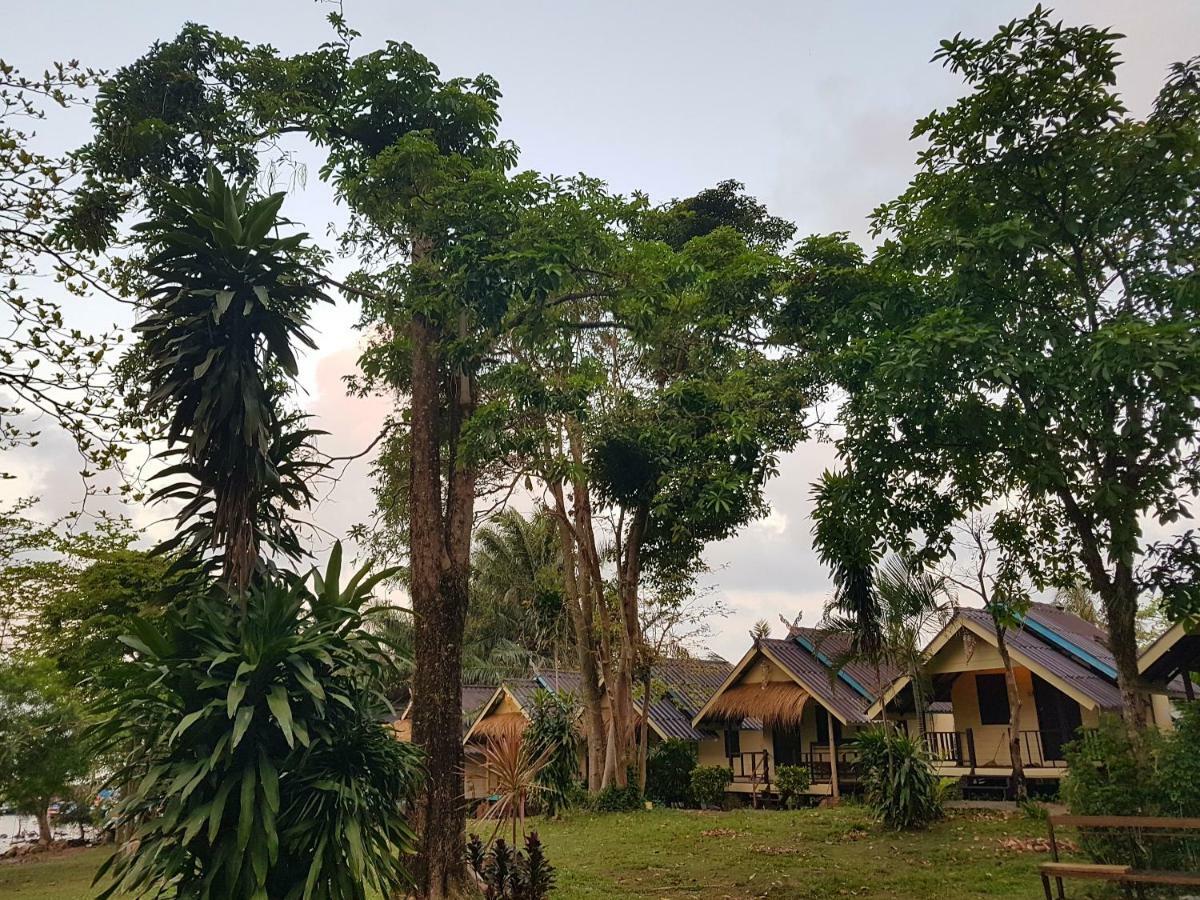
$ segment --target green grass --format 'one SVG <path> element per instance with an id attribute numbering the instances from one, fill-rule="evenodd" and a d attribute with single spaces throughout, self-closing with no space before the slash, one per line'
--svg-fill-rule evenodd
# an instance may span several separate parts
<path id="1" fill-rule="evenodd" d="M 989 814 L 958 814 L 922 833 L 896 834 L 873 824 L 865 809 L 851 806 L 790 812 L 745 810 L 724 813 L 662 810 L 624 814 L 573 813 L 559 822 L 530 821 L 540 833 L 551 861 L 558 868 L 559 900 L 657 898 L 879 898 L 913 900 L 928 898 L 1037 898 L 1041 892 L 1035 869 L 1045 855 L 1002 848 L 1003 839 L 1045 836 L 1045 824 L 1018 815 L 1002 818 Z M 0 865 L 0 897 L 10 900 L 80 900 L 89 896 L 90 878 L 107 851 L 88 850 L 33 862 Z"/>

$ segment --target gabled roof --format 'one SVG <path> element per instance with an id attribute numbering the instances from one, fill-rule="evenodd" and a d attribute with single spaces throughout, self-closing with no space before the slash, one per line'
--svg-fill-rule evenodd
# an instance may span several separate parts
<path id="1" fill-rule="evenodd" d="M 464 728 L 469 726 L 473 722 L 482 708 L 491 698 L 497 689 L 495 685 L 478 685 L 464 684 L 461 690 L 461 705 L 464 722 Z M 412 711 L 412 702 L 411 697 L 399 713 L 387 721 L 394 722 L 410 719 Z"/>
<path id="2" fill-rule="evenodd" d="M 717 657 L 708 659 L 676 658 L 662 660 L 653 665 L 652 678 L 665 686 L 665 694 L 650 704 L 648 720 L 651 727 L 662 739 L 677 739 L 689 741 L 700 741 L 713 738 L 712 732 L 698 728 L 692 724 L 692 718 L 721 685 L 733 668 L 732 663 Z M 641 708 L 640 696 L 636 703 L 640 714 Z"/>
<path id="3" fill-rule="evenodd" d="M 752 662 L 761 656 L 767 658 L 787 674 L 795 684 L 844 724 L 855 724 L 869 722 L 866 712 L 875 698 L 878 681 L 885 684 L 895 676 L 895 671 L 888 667 L 881 669 L 878 680 L 874 668 L 855 661 L 847 662 L 838 673 L 834 671 L 834 665 L 843 660 L 849 644 L 844 636 L 817 629 L 793 628 L 786 639 L 759 638 L 725 680 L 714 697 L 736 684 Z M 693 724 L 699 725 L 712 702 L 712 697 L 693 718 Z"/>
<path id="4" fill-rule="evenodd" d="M 1058 607 L 1049 604 L 1033 603 L 1020 625 L 1007 631 L 1006 641 L 1015 663 L 1034 672 L 1086 707 L 1107 711 L 1119 711 L 1123 703 L 1116 682 L 1115 660 L 1107 645 L 1107 635 L 1104 630 Z M 952 618 L 925 650 L 925 659 L 932 659 L 954 637 L 965 629 L 994 646 L 997 642 L 996 631 L 990 615 L 986 610 L 972 607 L 959 607 Z M 910 681 L 907 675 L 899 675 L 884 692 L 883 700 L 890 703 Z M 872 704 L 868 714 L 874 716 L 880 713 L 880 701 Z"/>
<path id="5" fill-rule="evenodd" d="M 1139 671 L 1150 680 L 1160 682 L 1169 678 L 1179 681 L 1178 688 L 1183 691 L 1182 676 L 1175 678 L 1180 673 L 1191 672 L 1200 667 L 1200 622 L 1178 622 L 1152 642 L 1139 656 Z"/>

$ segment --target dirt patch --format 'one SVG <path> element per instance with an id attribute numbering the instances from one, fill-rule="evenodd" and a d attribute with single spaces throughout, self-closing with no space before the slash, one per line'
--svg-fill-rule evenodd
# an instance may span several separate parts
<path id="1" fill-rule="evenodd" d="M 999 840 L 1000 848 L 1013 852 L 1024 853 L 1050 853 L 1052 848 L 1049 839 L 1045 837 L 1036 837 L 1027 839 L 1010 838 Z M 1060 852 L 1075 853 L 1079 848 L 1074 842 L 1068 839 L 1058 839 L 1057 844 Z"/>

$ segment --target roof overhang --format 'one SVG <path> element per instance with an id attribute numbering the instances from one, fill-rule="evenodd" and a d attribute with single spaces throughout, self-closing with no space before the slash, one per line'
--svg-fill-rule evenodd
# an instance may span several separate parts
<path id="1" fill-rule="evenodd" d="M 1146 648 L 1139 657 L 1138 664 L 1139 672 L 1154 681 L 1168 681 L 1176 675 L 1188 671 L 1188 666 L 1195 666 L 1200 660 L 1200 623 L 1193 621 L 1183 621 L 1175 624 Z"/>
<path id="2" fill-rule="evenodd" d="M 1100 710 L 1100 703 L 1067 681 L 1029 657 L 1010 644 L 1008 648 L 1013 661 L 1036 674 L 1085 708 L 1091 710 Z M 956 614 L 924 651 L 924 661 L 930 661 L 956 636 L 965 629 L 994 648 L 999 642 L 994 634 L 969 618 Z M 882 714 L 882 704 L 891 702 L 911 681 L 911 676 L 903 675 L 892 682 L 877 701 L 870 706 L 866 714 L 872 719 Z"/>
<path id="3" fill-rule="evenodd" d="M 490 714 L 504 697 L 509 696 L 522 714 L 527 715 L 519 701 L 505 684 L 501 684 L 479 711 L 463 739 L 464 744 L 468 743 L 476 733 L 478 724 Z"/>

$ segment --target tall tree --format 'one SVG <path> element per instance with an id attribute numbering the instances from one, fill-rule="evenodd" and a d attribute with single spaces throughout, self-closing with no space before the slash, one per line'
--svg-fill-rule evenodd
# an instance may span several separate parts
<path id="1" fill-rule="evenodd" d="M 72 437 L 82 457 L 85 478 L 121 460 L 126 452 L 118 438 L 121 430 L 118 399 L 109 388 L 108 353 L 118 341 L 111 335 L 89 335 L 67 323 L 61 300 L 72 295 L 80 297 L 110 290 L 99 274 L 95 258 L 87 252 L 63 245 L 57 233 L 69 211 L 72 186 L 79 170 L 76 161 L 41 152 L 32 128 L 51 111 L 83 104 L 97 74 L 74 63 L 56 64 L 37 77 L 28 77 L 0 59 L 0 309 L 7 318 L 0 341 L 0 448 L 38 444 L 41 417 L 62 427 Z M 60 297 L 44 290 L 50 284 Z"/>
<path id="2" fill-rule="evenodd" d="M 66 796 L 72 783 L 88 773 L 92 755 L 83 738 L 84 715 L 66 681 L 49 661 L 34 656 L 8 654 L 0 667 L 0 799 L 20 812 L 36 816 L 39 827 L 39 841 L 45 845 L 52 839 L 48 807 L 55 798 Z"/>
<path id="3" fill-rule="evenodd" d="M 1141 534 L 1144 517 L 1168 526 L 1185 516 L 1200 466 L 1194 435 L 1200 417 L 1196 261 L 1200 254 L 1200 59 L 1174 65 L 1147 118 L 1131 115 L 1115 89 L 1119 36 L 1105 29 L 1062 26 L 1040 7 L 985 41 L 960 36 L 944 41 L 934 57 L 966 81 L 966 96 L 917 122 L 913 135 L 928 143 L 918 156 L 919 171 L 903 195 L 875 211 L 874 228 L 887 239 L 871 261 L 838 236 L 803 241 L 783 326 L 845 396 L 839 451 L 853 466 L 854 488 L 887 539 L 898 548 L 922 532 L 934 557 L 948 550 L 952 524 L 996 501 L 1021 512 L 999 516 L 994 532 L 1037 584 L 1064 583 L 1082 572 L 1103 602 L 1128 722 L 1144 724 L 1147 696 L 1138 674 L 1135 620 L 1139 592 L 1163 586 L 1180 614 L 1195 598 L 1170 572 L 1195 568 L 1185 544 L 1149 549 Z M 1156 556 L 1166 561 L 1160 570 L 1138 565 Z"/>

